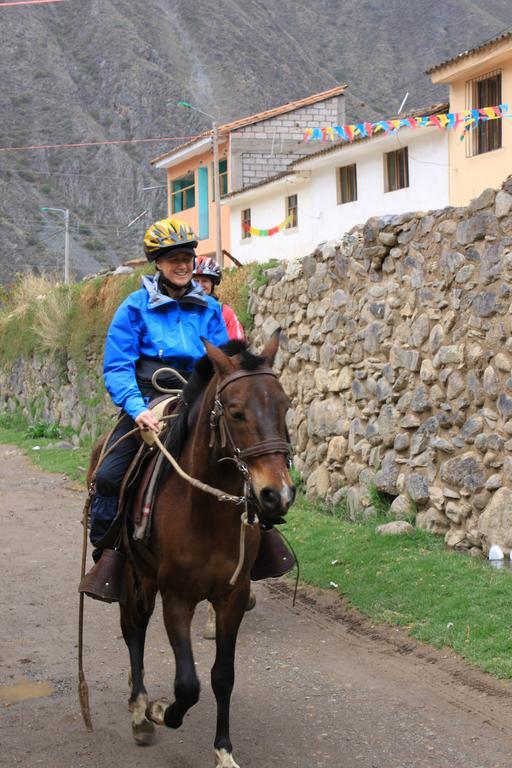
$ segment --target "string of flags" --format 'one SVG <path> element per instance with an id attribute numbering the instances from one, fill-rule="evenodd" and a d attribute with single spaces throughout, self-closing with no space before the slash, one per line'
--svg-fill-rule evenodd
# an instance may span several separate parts
<path id="1" fill-rule="evenodd" d="M 346 125 L 337 125 L 326 127 L 307 128 L 304 134 L 304 142 L 317 141 L 334 141 L 351 142 L 357 139 L 368 138 L 378 134 L 395 134 L 402 128 L 420 128 L 433 126 L 442 129 L 453 129 L 462 128 L 464 132 L 476 127 L 479 122 L 512 116 L 508 114 L 509 104 L 500 104 L 500 105 L 460 111 L 460 112 L 436 114 L 427 116 L 390 119 Z"/>
<path id="2" fill-rule="evenodd" d="M 262 229 L 253 227 L 248 223 L 243 223 L 243 227 L 244 231 L 252 236 L 263 237 L 272 236 L 285 229 L 291 223 L 292 219 L 292 214 L 290 214 L 284 221 L 277 225 L 269 229 Z"/>

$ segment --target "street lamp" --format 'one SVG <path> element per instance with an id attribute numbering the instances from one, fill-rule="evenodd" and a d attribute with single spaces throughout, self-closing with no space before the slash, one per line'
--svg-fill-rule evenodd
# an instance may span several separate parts
<path id="1" fill-rule="evenodd" d="M 184 101 L 177 101 L 178 105 L 199 113 L 207 117 L 212 121 L 213 141 L 214 186 L 215 204 L 216 234 L 215 243 L 216 241 L 216 260 L 219 266 L 223 267 L 223 257 L 221 239 L 221 219 L 220 196 L 219 154 L 218 143 L 218 119 L 212 115 L 201 110 Z"/>
<path id="2" fill-rule="evenodd" d="M 64 252 L 64 282 L 67 286 L 70 282 L 69 267 L 69 209 L 64 209 L 53 207 L 41 207 L 40 211 L 56 211 L 64 214 L 65 229 Z"/>

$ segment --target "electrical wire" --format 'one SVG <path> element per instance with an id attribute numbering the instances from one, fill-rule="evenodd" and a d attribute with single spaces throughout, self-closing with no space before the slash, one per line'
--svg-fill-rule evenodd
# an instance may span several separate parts
<path id="1" fill-rule="evenodd" d="M 0 8 L 5 7 L 17 6 L 24 5 L 28 5 L 51 4 L 59 2 L 65 2 L 68 0 L 14 0 L 9 2 L 0 2 Z"/>
<path id="2" fill-rule="evenodd" d="M 138 139 L 110 140 L 96 141 L 73 143 L 30 145 L 14 147 L 0 147 L 0 153 L 5 153 L 23 151 L 72 148 L 85 148 L 99 146 L 144 143 L 152 142 L 154 143 L 168 141 L 185 141 L 198 138 L 199 134 L 190 136 L 172 137 L 154 137 Z"/>

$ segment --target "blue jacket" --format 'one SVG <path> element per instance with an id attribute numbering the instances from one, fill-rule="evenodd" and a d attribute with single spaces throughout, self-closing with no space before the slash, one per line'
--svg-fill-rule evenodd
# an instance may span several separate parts
<path id="1" fill-rule="evenodd" d="M 104 377 L 105 385 L 116 405 L 120 406 L 134 419 L 147 408 L 136 379 L 136 362 L 141 356 L 158 360 L 183 372 L 191 372 L 196 362 L 206 353 L 201 336 L 217 346 L 228 342 L 228 337 L 219 302 L 209 296 L 193 281 L 190 291 L 178 300 L 169 297 L 159 290 L 158 275 L 142 277 L 142 288 L 130 294 L 118 308 L 113 318 L 107 334 L 104 358 Z"/>

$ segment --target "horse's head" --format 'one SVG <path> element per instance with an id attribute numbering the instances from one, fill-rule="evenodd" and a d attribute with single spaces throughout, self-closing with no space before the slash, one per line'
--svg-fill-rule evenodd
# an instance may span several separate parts
<path id="1" fill-rule="evenodd" d="M 295 488 L 289 473 L 288 462 L 288 435 L 285 418 L 289 405 L 289 401 L 278 380 L 271 370 L 279 343 L 279 332 L 275 332 L 259 356 L 246 352 L 231 357 L 205 341 L 207 354 L 215 369 L 215 400 L 212 415 L 212 429 L 218 430 L 224 456 L 233 457 L 247 466 L 250 474 L 251 488 L 260 510 L 260 516 L 270 523 L 277 522 L 285 514 L 295 498 Z"/>

